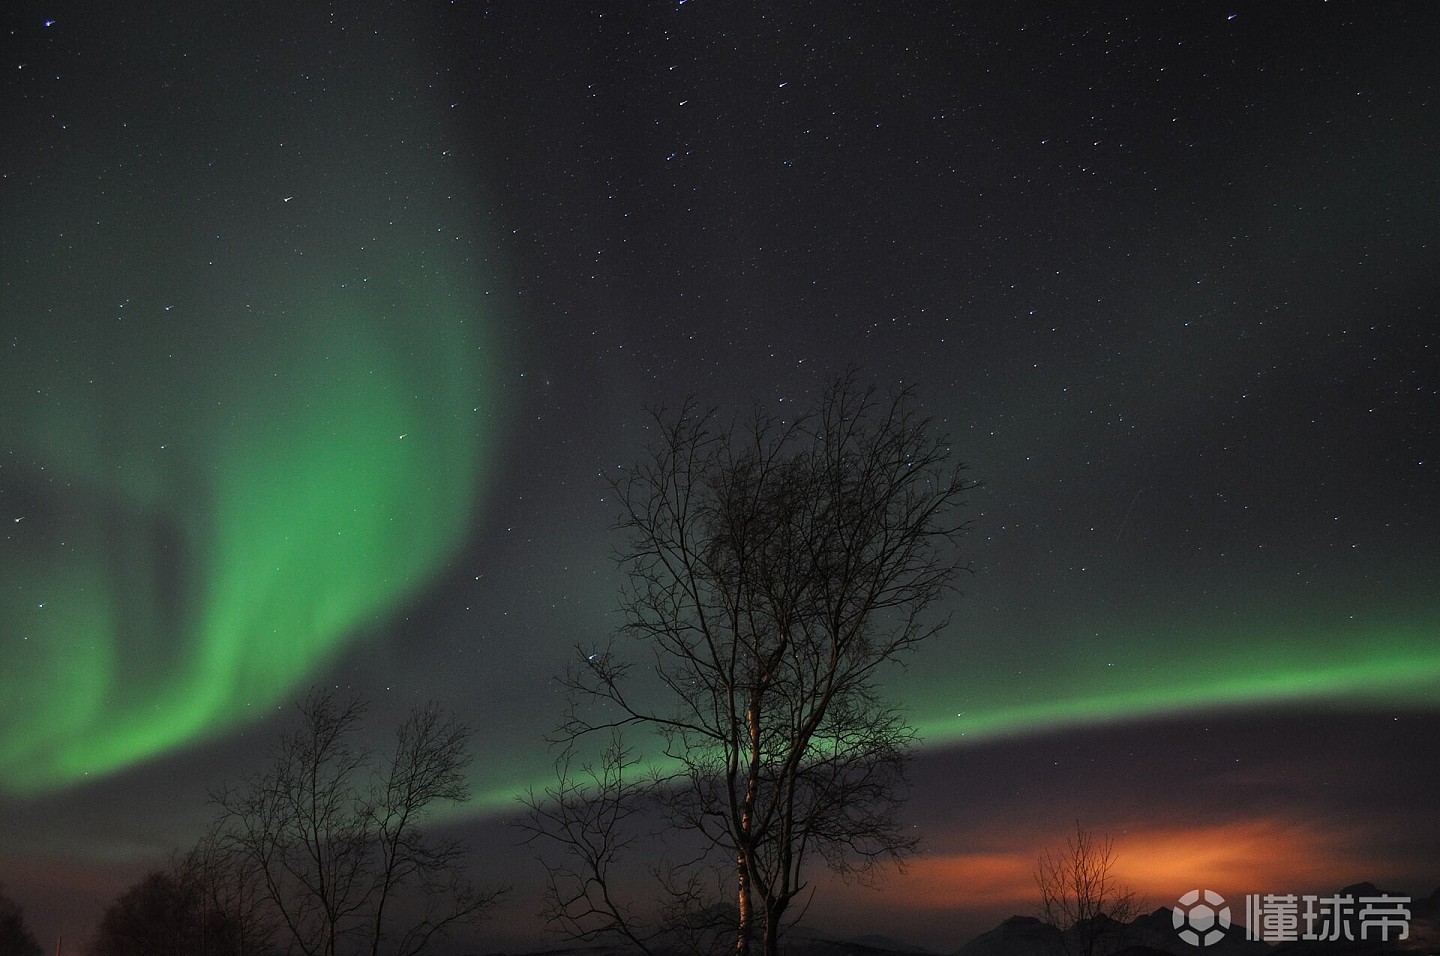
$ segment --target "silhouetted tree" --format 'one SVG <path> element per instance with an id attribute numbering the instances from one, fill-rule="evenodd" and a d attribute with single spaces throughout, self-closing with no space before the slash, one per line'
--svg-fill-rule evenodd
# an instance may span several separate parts
<path id="1" fill-rule="evenodd" d="M 90 949 L 92 956 L 187 956 L 204 952 L 216 952 L 203 945 L 208 934 L 203 906 L 194 886 L 185 884 L 167 872 L 157 870 L 147 874 L 106 909 L 96 938 Z"/>
<path id="2" fill-rule="evenodd" d="M 203 940 L 205 952 L 239 956 L 265 956 L 276 951 L 275 941 L 279 928 L 271 911 L 259 876 L 234 849 L 225 843 L 219 830 L 214 827 L 190 850 L 172 861 L 170 872 L 183 884 L 192 888 L 204 916 L 207 932 Z"/>
<path id="3" fill-rule="evenodd" d="M 571 936 L 618 935 L 649 948 L 664 935 L 618 899 L 610 867 L 633 836 L 628 828 L 652 804 L 726 862 L 731 876 L 734 949 L 743 956 L 757 927 L 768 956 L 775 954 L 787 908 L 809 886 L 806 867 L 818 858 L 838 873 L 866 878 L 913 850 L 914 841 L 897 819 L 913 732 L 897 709 L 878 690 L 877 675 L 941 628 L 925 614 L 962 568 L 954 546 L 965 526 L 954 517 L 968 483 L 906 388 L 886 398 L 856 386 L 852 376 L 832 384 L 815 410 L 789 421 L 759 412 L 742 424 L 728 424 L 688 403 L 677 415 L 654 415 L 655 440 L 642 460 L 614 483 L 628 544 L 621 558 L 631 581 L 623 595 L 624 631 L 650 659 L 637 673 L 615 647 L 586 655 L 568 677 L 577 702 L 559 736 L 564 745 L 555 786 L 529 798 L 528 827 L 548 864 L 550 914 Z M 686 915 L 714 913 L 695 873 L 682 866 L 664 872 L 671 898 Z M 622 734 L 631 726 L 654 732 L 664 757 L 648 775 Z M 595 733 L 608 734 L 603 754 L 587 764 L 576 756 Z"/>
<path id="4" fill-rule="evenodd" d="M 481 920 L 500 892 L 477 890 L 464 875 L 464 843 L 429 837 L 419 827 L 438 805 L 465 802 L 469 793 L 465 775 L 471 731 L 434 704 L 417 709 L 398 727 L 393 754 L 381 760 L 356 747 L 352 740 L 365 708 L 359 701 L 338 701 L 328 693 L 312 692 L 300 706 L 303 726 L 282 738 L 273 751 L 270 769 L 242 785 L 214 796 L 222 811 L 216 843 L 248 879 L 253 879 L 295 947 L 308 956 L 331 956 L 351 952 L 413 956 L 457 926 Z"/>
<path id="5" fill-rule="evenodd" d="M 3 885 L 0 885 L 0 952 L 9 956 L 42 956 L 42 948 L 25 922 L 22 908 L 4 893 Z"/>
<path id="6" fill-rule="evenodd" d="M 1035 877 L 1041 896 L 1041 919 L 1061 930 L 1066 949 L 1080 956 L 1102 956 L 1118 946 L 1124 934 L 1124 927 L 1140 915 L 1141 903 L 1130 889 L 1119 884 L 1112 875 L 1115 862 L 1113 840 L 1107 835 L 1097 835 L 1077 822 L 1074 835 L 1068 837 L 1064 849 L 1048 850 L 1038 858 Z"/>
<path id="7" fill-rule="evenodd" d="M 204 840 L 198 848 L 174 859 L 168 869 L 149 872 L 107 907 L 98 932 L 89 950 L 92 956 L 271 956 L 275 951 L 270 941 L 273 934 L 264 919 L 252 911 L 237 906 L 227 888 L 236 876 L 203 856 Z"/>

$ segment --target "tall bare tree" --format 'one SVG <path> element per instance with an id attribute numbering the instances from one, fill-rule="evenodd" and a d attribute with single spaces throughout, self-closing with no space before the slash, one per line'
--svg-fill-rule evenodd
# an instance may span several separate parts
<path id="1" fill-rule="evenodd" d="M 172 858 L 169 873 L 177 884 L 188 888 L 197 909 L 204 932 L 192 956 L 266 956 L 277 951 L 275 941 L 279 930 L 261 878 L 228 841 L 220 827 L 212 827 L 193 848 Z"/>
<path id="2" fill-rule="evenodd" d="M 530 801 L 532 835 L 566 862 L 550 866 L 560 925 L 647 940 L 628 908 L 617 903 L 607 868 L 624 846 L 623 827 L 641 795 L 659 801 L 666 815 L 728 861 L 734 904 L 734 950 L 744 956 L 756 934 L 773 956 L 791 902 L 811 888 L 808 867 L 818 859 L 836 872 L 865 879 L 914 849 L 897 816 L 904 789 L 903 764 L 915 737 L 899 710 L 879 692 L 879 673 L 941 629 L 926 613 L 963 568 L 954 546 L 965 525 L 955 515 L 969 483 L 907 388 L 887 396 L 856 386 L 852 375 L 831 385 L 814 411 L 789 420 L 759 412 L 741 424 L 728 424 L 688 403 L 677 415 L 654 415 L 655 440 L 642 460 L 615 482 L 627 544 L 621 559 L 628 573 L 622 633 L 648 662 L 640 669 L 616 645 L 585 655 L 568 679 L 578 701 L 560 735 L 567 748 L 557 786 Z M 606 740 L 607 754 L 575 775 L 571 755 L 592 735 L 644 728 L 657 741 L 659 777 L 640 775 L 623 736 Z M 696 878 L 669 873 L 675 899 L 696 898 Z"/>
<path id="3" fill-rule="evenodd" d="M 439 805 L 466 801 L 469 730 L 433 704 L 415 710 L 397 730 L 394 750 L 387 759 L 376 758 L 352 742 L 365 709 L 359 700 L 340 701 L 328 693 L 312 692 L 300 706 L 302 725 L 276 745 L 269 769 L 241 786 L 215 794 L 220 811 L 218 846 L 257 884 L 294 946 L 307 956 L 333 956 L 353 952 L 412 956 L 456 926 L 482 918 L 499 891 L 478 891 L 464 875 L 464 844 L 427 836 L 419 827 Z"/>
<path id="4" fill-rule="evenodd" d="M 1066 949 L 1080 956 L 1101 956 L 1119 946 L 1127 925 L 1140 915 L 1142 905 L 1133 891 L 1118 882 L 1113 873 L 1116 857 L 1112 838 L 1089 830 L 1077 822 L 1074 834 L 1068 837 L 1064 848 L 1048 850 L 1038 858 L 1035 877 L 1041 896 L 1041 919 L 1061 930 Z"/>
<path id="5" fill-rule="evenodd" d="M 247 931 L 252 927 L 242 926 L 231 913 L 213 906 L 202 875 L 190 866 L 188 858 L 180 858 L 171 867 L 146 874 L 108 906 L 89 950 L 91 956 L 274 956 L 277 952 L 262 935 Z"/>

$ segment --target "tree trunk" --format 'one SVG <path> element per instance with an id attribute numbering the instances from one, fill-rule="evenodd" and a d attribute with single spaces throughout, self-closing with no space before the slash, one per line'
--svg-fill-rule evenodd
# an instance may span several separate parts
<path id="1" fill-rule="evenodd" d="M 778 937 L 781 920 L 778 914 L 767 914 L 764 930 L 764 956 L 778 956 Z"/>
<path id="2" fill-rule="evenodd" d="M 750 932 L 752 921 L 748 867 L 748 859 L 743 851 L 737 855 L 738 890 L 737 895 L 738 926 L 735 948 L 736 956 L 748 956 Z"/>
<path id="3" fill-rule="evenodd" d="M 737 852 L 738 888 L 737 901 L 739 930 L 736 945 L 736 956 L 748 956 L 750 934 L 753 923 L 750 878 L 751 829 L 753 825 L 754 809 L 759 787 L 760 755 L 760 703 L 758 691 L 752 691 L 746 710 L 748 749 L 745 792 L 742 801 Z"/>

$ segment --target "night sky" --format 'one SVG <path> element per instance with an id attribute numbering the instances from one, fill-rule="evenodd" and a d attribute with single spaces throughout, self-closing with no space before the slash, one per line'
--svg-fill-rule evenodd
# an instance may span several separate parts
<path id="1" fill-rule="evenodd" d="M 1440 885 L 1436 758 L 1440 729 L 1440 160 L 1440 7 L 1386 3 L 681 3 L 402 2 L 111 5 L 22 0 L 5 5 L 0 104 L 0 878 L 43 940 L 85 938 L 114 894 L 200 833 L 209 790 L 254 771 L 309 685 L 341 685 L 373 697 L 377 740 L 409 706 L 437 697 L 479 728 L 473 804 L 448 823 L 476 841 L 476 875 L 516 887 L 476 948 L 539 942 L 537 869 L 505 824 L 523 787 L 545 783 L 565 664 L 616 628 L 615 506 L 603 480 L 643 450 L 647 405 L 802 408 L 848 366 L 883 389 L 910 383 L 972 476 L 970 562 L 947 629 L 887 682 L 924 737 L 909 812 L 926 852 L 879 891 L 826 886 L 806 922 L 839 933 L 881 933 L 948 951 L 1010 912 L 1034 912 L 1033 857 L 1080 821 L 1114 835 L 1123 875 L 1156 906 L 1197 885 L 1228 893 L 1316 891 L 1366 879 L 1418 897 Z"/>

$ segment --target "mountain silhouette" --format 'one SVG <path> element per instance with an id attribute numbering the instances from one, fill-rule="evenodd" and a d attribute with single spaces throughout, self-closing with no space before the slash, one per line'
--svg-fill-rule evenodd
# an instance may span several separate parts
<path id="1" fill-rule="evenodd" d="M 1183 941 L 1176 931 L 1173 908 L 1162 906 L 1125 924 L 1102 917 L 1088 924 L 1063 931 L 1032 916 L 1014 915 L 951 952 L 951 956 L 1081 956 L 1083 939 L 1098 940 L 1092 956 L 1425 956 L 1440 953 L 1440 887 L 1425 897 L 1410 897 L 1407 940 L 1326 941 L 1300 941 L 1273 944 L 1246 939 L 1244 898 L 1230 901 L 1232 924 L 1222 939 L 1203 948 Z M 794 926 L 783 938 L 780 949 L 787 956 L 916 956 L 930 951 L 886 936 L 870 936 L 836 939 L 816 927 Z M 565 945 L 532 952 L 531 956 L 634 956 L 632 945 Z M 1361 881 L 1336 891 L 1341 897 L 1407 896 L 1400 892 L 1379 890 L 1373 883 Z M 722 906 L 707 915 L 714 917 L 717 926 L 732 927 L 735 913 Z"/>
<path id="2" fill-rule="evenodd" d="M 1440 887 L 1425 897 L 1410 897 L 1407 939 L 1382 939 L 1326 941 L 1302 940 L 1272 944 L 1246 938 L 1244 898 L 1230 902 L 1232 923 L 1223 938 L 1208 946 L 1192 945 L 1178 936 L 1173 908 L 1162 906 L 1126 924 L 1100 917 L 1083 926 L 1071 927 L 1064 932 L 1031 916 L 1012 916 L 961 946 L 952 956 L 1083 956 L 1085 939 L 1095 940 L 1091 956 L 1322 956 L 1426 956 L 1440 952 Z M 1363 897 L 1405 897 L 1404 892 L 1384 891 L 1371 882 L 1359 882 L 1337 890 L 1337 895 L 1358 901 Z"/>

